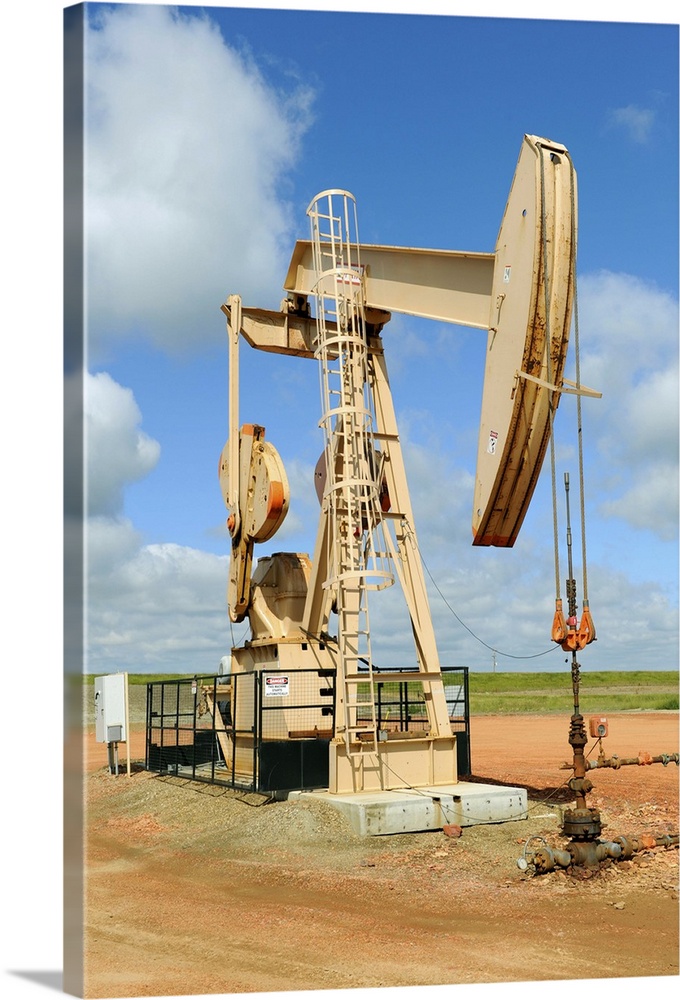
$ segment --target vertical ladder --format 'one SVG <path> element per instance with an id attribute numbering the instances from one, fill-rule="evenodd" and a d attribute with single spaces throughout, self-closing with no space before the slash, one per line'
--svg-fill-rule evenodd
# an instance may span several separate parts
<path id="1" fill-rule="evenodd" d="M 342 669 L 344 685 L 344 735 L 347 752 L 351 757 L 368 749 L 377 752 L 377 722 L 373 678 L 373 668 L 370 645 L 367 596 L 365 588 L 344 587 L 344 603 L 338 607 L 339 636 L 342 636 Z M 361 602 L 357 615 L 351 607 L 355 598 Z M 368 698 L 361 698 L 362 690 L 368 688 Z M 362 664 L 367 669 L 361 670 Z"/>
<path id="2" fill-rule="evenodd" d="M 323 503 L 328 519 L 327 578 L 323 585 L 335 594 L 338 617 L 338 644 L 339 694 L 343 701 L 340 724 L 348 755 L 362 754 L 368 747 L 377 752 L 378 744 L 368 610 L 367 591 L 383 589 L 395 581 L 380 505 L 380 458 L 374 435 L 374 403 L 369 381 L 368 347 L 366 338 L 364 292 L 354 198 L 348 191 L 330 190 L 317 195 L 307 210 L 311 223 L 314 264 L 317 332 L 314 355 L 320 362 L 322 417 L 320 424 L 324 432 L 326 476 Z M 369 686 L 369 702 L 358 700 L 363 684 Z M 369 707 L 370 719 L 357 720 L 357 712 Z M 360 662 L 367 666 L 367 671 L 359 673 Z"/>

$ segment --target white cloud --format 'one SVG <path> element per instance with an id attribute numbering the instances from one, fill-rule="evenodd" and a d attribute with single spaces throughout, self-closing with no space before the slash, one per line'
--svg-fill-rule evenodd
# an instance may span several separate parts
<path id="1" fill-rule="evenodd" d="M 168 670 L 212 672 L 232 641 L 226 610 L 227 559 L 175 544 L 145 545 L 122 515 L 125 486 L 153 469 L 155 450 L 141 430 L 141 415 L 131 392 L 106 375 L 91 377 L 88 396 L 98 467 L 91 477 L 101 481 L 96 517 L 88 525 L 90 669 Z M 512 550 L 481 549 L 471 546 L 470 519 L 472 476 L 437 425 L 428 428 L 425 410 L 407 412 L 400 421 L 401 438 L 438 645 L 443 662 L 490 669 L 493 646 L 498 652 L 497 669 L 562 669 L 564 654 L 558 648 L 540 659 L 519 659 L 553 647 L 549 637 L 554 607 L 554 575 L 551 531 L 547 514 L 528 522 Z M 604 391 L 603 400 L 587 401 L 587 423 L 599 452 L 595 465 L 600 515 L 628 520 L 630 553 L 645 544 L 640 530 L 668 539 L 677 526 L 677 307 L 668 294 L 627 276 L 602 274 L 581 281 L 581 336 L 585 345 L 582 379 Z M 584 666 L 601 670 L 634 666 L 624 622 L 635 621 L 636 634 L 645 636 L 646 665 L 663 667 L 677 651 L 677 612 L 672 595 L 647 578 L 642 589 L 634 574 L 591 558 L 589 570 L 591 605 L 600 640 L 583 653 Z M 371 612 L 375 659 L 382 665 L 409 665 L 413 657 L 409 621 L 396 587 L 372 599 Z M 269 548 L 298 547 L 302 533 L 312 540 L 319 510 L 313 487 L 313 463 L 292 454 L 286 464 L 294 500 L 291 518 Z M 589 516 L 591 530 L 607 533 L 607 521 Z M 240 642 L 243 625 L 233 637 Z"/>
<path id="2" fill-rule="evenodd" d="M 105 356 L 113 337 L 145 334 L 155 345 L 171 350 L 224 338 L 224 323 L 219 308 L 229 291 L 274 307 L 281 295 L 280 281 L 291 241 L 289 209 L 281 190 L 298 154 L 299 141 L 309 119 L 310 91 L 287 80 L 282 88 L 268 84 L 249 55 L 226 44 L 215 25 L 200 11 L 188 16 L 168 7 L 91 8 L 92 24 L 86 36 L 87 98 L 86 193 L 88 351 L 94 365 Z M 214 670 L 231 641 L 226 607 L 227 559 L 176 544 L 146 545 L 124 515 L 125 489 L 153 471 L 161 449 L 141 428 L 142 417 L 132 391 L 102 372 L 84 377 L 88 519 L 86 526 L 88 670 Z M 80 414 L 74 411 L 67 423 L 78 435 Z"/>
<path id="3" fill-rule="evenodd" d="M 580 276 L 578 286 L 584 381 L 587 367 L 588 378 L 605 378 L 606 384 L 605 403 L 619 387 L 622 380 L 630 379 L 633 373 L 640 370 L 657 368 L 677 353 L 678 323 L 678 302 L 671 294 L 633 275 L 603 271 Z"/>
<path id="4" fill-rule="evenodd" d="M 229 559 L 173 544 L 132 547 L 129 524 L 95 522 L 88 524 L 90 558 L 88 568 L 88 646 L 87 671 L 94 672 L 125 670 L 132 672 L 151 672 L 216 673 L 220 658 L 232 645 L 226 609 L 226 586 Z M 115 545 L 116 541 L 129 546 L 123 551 Z"/>
<path id="5" fill-rule="evenodd" d="M 472 547 L 469 524 L 472 484 L 470 476 L 437 441 L 414 444 L 404 423 L 402 437 L 420 548 L 425 564 L 425 577 L 442 662 L 490 670 L 493 646 L 497 651 L 497 669 L 565 669 L 564 654 L 549 641 L 554 605 L 554 583 L 550 532 L 542 539 L 524 531 L 512 550 L 481 549 Z M 88 670 L 171 671 L 210 673 L 217 670 L 220 657 L 231 647 L 232 635 L 226 611 L 227 559 L 176 544 L 146 545 L 119 512 L 111 516 L 92 517 L 88 524 Z M 628 636 L 621 623 L 634 621 L 637 635 L 645 635 L 646 665 L 664 667 L 677 646 L 677 609 L 661 587 L 646 582 L 643 589 L 626 573 L 593 563 L 590 568 L 591 606 L 600 640 L 582 654 L 582 665 L 595 670 L 634 667 Z M 414 662 L 409 620 L 397 586 L 370 599 L 374 659 L 382 666 L 406 666 Z M 307 520 L 315 525 L 319 507 L 313 493 L 311 464 L 293 461 L 288 469 L 292 489 Z M 131 422 L 111 422 L 109 446 L 115 454 L 114 429 L 125 439 L 129 437 Z M 660 505 L 666 501 L 665 487 L 645 481 L 650 494 Z M 287 542 L 286 532 L 274 537 L 272 552 Z M 132 401 L 119 386 L 112 399 Z M 241 642 L 246 626 L 239 626 L 232 638 Z M 131 406 L 134 428 L 140 420 L 136 406 Z M 550 649 L 541 659 L 520 659 Z"/>
<path id="6" fill-rule="evenodd" d="M 149 335 L 159 347 L 178 348 L 224 338 L 219 306 L 228 292 L 238 291 L 255 303 L 276 306 L 293 232 L 281 185 L 295 164 L 309 112 L 309 94 L 302 87 L 283 96 L 267 84 L 250 58 L 228 46 L 206 16 L 186 17 L 169 8 L 117 7 L 102 14 L 101 27 L 88 34 L 88 277 L 90 330 L 107 338 L 131 332 Z M 90 498 L 88 610 L 90 669 L 213 671 L 231 643 L 225 596 L 229 559 L 175 544 L 147 545 L 124 516 L 125 488 L 154 469 L 160 447 L 141 430 L 141 415 L 132 393 L 103 374 L 88 380 Z M 586 435 L 598 450 L 595 493 L 602 514 L 668 538 L 677 525 L 677 300 L 659 289 L 632 276 L 602 272 L 579 280 L 583 381 L 603 391 L 602 401 L 586 401 Z M 530 654 L 548 648 L 554 597 L 551 536 L 524 530 L 514 550 L 480 550 L 471 546 L 472 476 L 459 457 L 448 426 L 432 422 L 430 399 L 421 395 L 399 419 L 421 551 L 446 600 L 474 634 L 503 653 Z M 677 613 L 661 588 L 645 586 L 644 598 L 631 574 L 613 574 L 595 563 L 590 569 L 592 606 L 600 639 L 584 658 L 587 664 L 613 668 L 634 664 L 622 619 L 633 615 L 649 656 L 647 665 L 663 665 L 677 644 Z M 296 437 L 285 458 L 295 504 L 272 548 L 295 547 L 303 535 L 314 537 L 318 512 L 312 476 L 317 447 Z M 491 653 L 460 625 L 426 575 L 439 646 L 444 662 L 491 666 Z M 409 661 L 409 621 L 394 587 L 372 611 L 377 661 L 401 665 Z M 395 317 L 400 359 L 389 363 L 394 372 L 437 363 L 458 348 L 449 328 L 420 335 L 417 324 Z M 277 401 L 292 411 L 309 405 L 315 431 L 317 388 L 291 370 L 277 382 Z M 499 668 L 561 668 L 560 652 L 534 661 L 499 659 Z M 559 441 L 560 462 L 574 443 Z M 630 127 L 636 120 L 630 112 L 617 123 Z M 90 349 L 102 350 L 105 342 L 97 336 Z M 637 118 L 637 129 L 644 135 L 645 118 Z"/>
<path id="7" fill-rule="evenodd" d="M 131 390 L 120 386 L 106 372 L 93 375 L 88 374 L 85 379 L 84 408 L 86 435 L 87 502 L 89 515 L 118 515 L 122 512 L 124 488 L 130 483 L 145 477 L 157 463 L 160 453 L 160 445 L 140 429 L 141 415 Z"/>
<path id="8" fill-rule="evenodd" d="M 532 538 L 523 538 L 510 550 L 479 549 L 453 540 L 438 540 L 433 547 L 426 529 L 418 534 L 425 565 L 425 575 L 438 650 L 442 664 L 466 665 L 475 670 L 491 669 L 494 648 L 498 670 L 565 670 L 565 690 L 569 687 L 567 654 L 550 641 L 550 634 L 555 606 L 555 588 L 550 540 L 538 545 Z M 647 581 L 643 588 L 629 573 L 607 569 L 591 560 L 589 571 L 590 606 L 599 639 L 578 656 L 584 670 L 614 670 L 640 667 L 639 655 L 630 644 L 631 629 L 644 640 L 644 668 L 668 669 L 677 659 L 678 614 L 674 599 L 655 583 Z M 401 608 L 398 595 L 387 592 L 370 596 L 373 654 L 381 667 L 413 665 L 414 659 L 408 620 Z M 576 568 L 578 612 L 582 608 L 582 579 L 578 562 Z M 443 495 L 448 484 L 440 484 Z"/>
<path id="9" fill-rule="evenodd" d="M 678 471 L 677 464 L 669 463 L 665 465 L 656 462 L 644 478 L 640 478 L 618 498 L 602 503 L 601 510 L 605 516 L 613 516 L 621 518 L 634 528 L 651 531 L 665 541 L 671 541 L 678 537 Z"/>
<path id="10" fill-rule="evenodd" d="M 308 123 L 310 94 L 304 87 L 291 88 L 287 94 L 267 84 L 251 58 L 226 44 L 216 26 L 203 14 L 184 15 L 172 8 L 143 5 L 108 8 L 95 12 L 95 24 L 86 35 L 87 84 L 86 207 L 90 350 L 103 350 L 102 338 L 125 334 L 148 335 L 157 345 L 178 350 L 223 335 L 220 306 L 230 292 L 240 292 L 255 301 L 278 305 L 291 227 L 289 211 L 280 189 L 298 154 L 299 140 Z"/>
<path id="11" fill-rule="evenodd" d="M 612 110 L 609 117 L 610 125 L 623 129 L 635 143 L 642 144 L 646 143 L 650 136 L 656 117 L 655 110 L 644 108 L 634 104 Z"/>
<path id="12" fill-rule="evenodd" d="M 583 382 L 603 392 L 603 399 L 586 403 L 585 432 L 595 440 L 599 456 L 596 472 L 601 514 L 623 518 L 632 528 L 644 528 L 666 541 L 678 535 L 678 303 L 669 293 L 629 275 L 602 273 L 585 277 L 579 282 L 581 339 L 584 344 L 581 373 Z"/>
<path id="13" fill-rule="evenodd" d="M 474 479 L 470 473 L 460 467 L 451 456 L 446 454 L 441 443 L 437 446 L 434 442 L 429 445 L 415 444 L 402 435 L 404 461 L 419 539 L 436 553 L 441 545 L 471 545 L 472 535 L 471 521 Z"/>
<path id="14" fill-rule="evenodd" d="M 109 585 L 114 576 L 129 560 L 137 555 L 141 542 L 141 538 L 127 518 L 97 516 L 87 519 L 86 544 L 88 575 L 89 581 L 100 580 Z"/>
<path id="15" fill-rule="evenodd" d="M 643 458 L 653 452 L 660 451 L 672 456 L 676 456 L 678 447 L 678 367 L 677 360 L 665 370 L 654 372 L 643 378 L 631 391 L 628 409 L 629 419 L 625 436 L 627 453 L 632 457 Z"/>
<path id="16" fill-rule="evenodd" d="M 590 602 L 599 639 L 580 655 L 583 667 L 590 669 L 624 669 L 636 666 L 624 623 L 635 622 L 636 635 L 644 636 L 647 665 L 663 669 L 677 658 L 677 609 L 674 588 L 637 573 L 636 552 L 645 547 L 645 533 L 651 531 L 667 542 L 677 530 L 677 369 L 675 327 L 678 308 L 668 295 L 625 276 L 607 275 L 584 282 L 581 335 L 599 375 L 593 380 L 589 362 L 583 364 L 582 378 L 605 392 L 604 400 L 586 400 L 586 425 L 599 406 L 596 431 L 586 443 L 586 463 L 595 473 L 603 518 L 588 507 L 589 531 L 608 536 L 607 517 L 628 520 L 626 571 L 604 546 L 601 562 L 591 556 L 589 563 Z M 430 439 L 415 444 L 409 435 L 418 428 L 409 414 L 400 427 L 431 610 L 442 662 L 490 670 L 495 647 L 498 670 L 567 669 L 564 653 L 549 640 L 555 601 L 554 561 L 547 460 L 525 524 L 513 549 L 476 548 L 471 545 L 470 520 L 472 481 L 448 439 L 438 442 L 435 428 Z M 376 594 L 371 604 L 374 655 L 381 666 L 413 663 L 408 620 L 396 593 Z M 583 607 L 577 498 L 573 499 L 572 519 L 578 606 Z M 574 446 L 561 440 L 556 444 L 560 471 L 567 460 L 575 466 Z M 564 515 L 560 508 L 561 588 L 565 578 Z M 573 397 L 559 414 L 560 434 L 567 434 Z M 621 420 L 628 433 L 613 447 Z M 591 444 L 600 446 L 595 458 Z M 673 549 L 667 553 L 672 567 Z"/>
<path id="17" fill-rule="evenodd" d="M 87 650 L 86 670 L 94 672 L 128 671 L 215 672 L 221 655 L 231 646 L 226 608 L 227 559 L 175 544 L 146 545 L 130 521 L 123 516 L 125 490 L 129 484 L 148 475 L 156 465 L 161 446 L 140 429 L 142 416 L 131 390 L 120 385 L 106 373 L 85 376 L 85 406 L 89 515 L 85 527 Z"/>

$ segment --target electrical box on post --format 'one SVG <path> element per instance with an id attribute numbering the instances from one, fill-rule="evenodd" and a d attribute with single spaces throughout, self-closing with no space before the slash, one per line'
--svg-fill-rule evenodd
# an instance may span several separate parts
<path id="1" fill-rule="evenodd" d="M 608 734 L 608 725 L 607 718 L 603 716 L 600 716 L 589 719 L 589 726 L 590 736 L 594 738 L 605 738 Z"/>
<path id="2" fill-rule="evenodd" d="M 108 743 L 127 742 L 127 717 L 128 713 L 127 684 L 128 678 L 126 673 L 97 676 L 94 680 L 95 732 L 96 741 Z"/>

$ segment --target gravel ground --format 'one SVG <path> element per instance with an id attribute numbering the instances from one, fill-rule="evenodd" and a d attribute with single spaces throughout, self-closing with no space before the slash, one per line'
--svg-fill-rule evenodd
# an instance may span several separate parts
<path id="1" fill-rule="evenodd" d="M 596 979 L 599 997 L 606 978 L 654 976 L 657 998 L 678 974 L 678 850 L 657 848 L 595 870 L 567 870 L 533 878 L 520 871 L 516 863 L 529 837 L 538 836 L 561 848 L 560 815 L 565 806 L 563 761 L 568 757 L 567 721 L 557 716 L 472 718 L 472 765 L 478 780 L 513 783 L 530 789 L 530 815 L 526 821 L 467 827 L 458 839 L 436 832 L 362 838 L 354 834 L 345 818 L 325 802 L 307 799 L 271 803 L 266 798 L 133 769 L 131 777 L 109 775 L 104 750 L 88 733 L 87 818 L 87 996 L 109 997 L 364 988 L 384 986 Z M 657 766 L 593 772 L 595 788 L 589 801 L 601 810 L 606 835 L 678 832 L 678 768 Z M 622 713 L 610 717 L 609 753 L 676 752 L 678 713 Z M 133 760 L 143 759 L 144 725 L 132 724 Z"/>

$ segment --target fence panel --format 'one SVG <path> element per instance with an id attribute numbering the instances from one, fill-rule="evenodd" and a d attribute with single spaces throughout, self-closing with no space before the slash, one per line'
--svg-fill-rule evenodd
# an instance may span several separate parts
<path id="1" fill-rule="evenodd" d="M 336 671 L 328 669 L 312 669 L 286 672 L 262 670 L 259 675 L 260 696 L 259 707 L 258 791 L 287 791 L 303 788 L 307 789 L 328 787 L 329 777 L 329 743 L 335 732 Z"/>
<path id="2" fill-rule="evenodd" d="M 277 673 L 268 668 L 252 672 L 236 674 L 228 679 L 216 676 L 153 682 L 147 685 L 147 730 L 145 767 L 149 770 L 255 791 L 267 792 L 328 786 L 328 743 L 335 731 L 335 671 L 315 669 Z"/>
<path id="3" fill-rule="evenodd" d="M 256 792 L 281 792 L 301 788 L 328 787 L 328 745 L 335 733 L 336 675 L 334 670 L 305 670 L 280 672 L 264 668 L 226 678 L 214 676 L 154 682 L 147 685 L 146 769 Z M 427 729 L 428 721 L 421 681 L 381 682 L 376 671 L 374 678 L 378 727 L 405 732 Z M 471 774 L 470 752 L 468 667 L 442 668 L 451 728 L 457 735 L 459 777 Z M 370 696 L 368 679 L 364 694 L 368 703 Z"/>
<path id="4" fill-rule="evenodd" d="M 428 729 L 428 718 L 422 682 L 417 680 L 380 682 L 380 671 L 373 673 L 374 681 L 376 709 L 378 729 L 402 732 L 411 732 Z M 468 667 L 441 667 L 448 712 L 451 728 L 457 737 L 457 768 L 459 776 L 471 775 Z M 368 703 L 366 709 L 358 709 L 358 717 L 363 721 L 370 720 L 370 708 Z M 370 697 L 368 680 L 363 695 L 367 703 Z"/>

